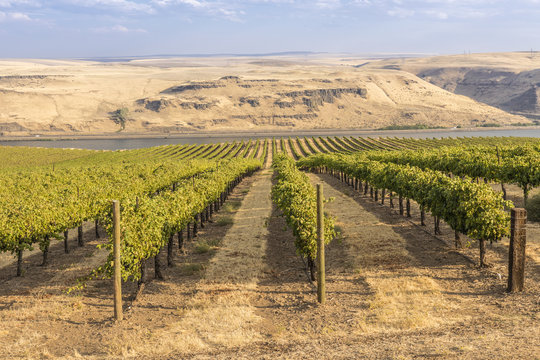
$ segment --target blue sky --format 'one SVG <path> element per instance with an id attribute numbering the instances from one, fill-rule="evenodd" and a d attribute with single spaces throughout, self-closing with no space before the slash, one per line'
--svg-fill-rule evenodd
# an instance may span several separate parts
<path id="1" fill-rule="evenodd" d="M 0 57 L 69 58 L 74 57 L 125 56 L 161 54 L 260 53 L 288 51 L 342 52 L 351 53 L 434 53 L 439 54 L 540 49 L 540 0 L 312 0 L 55 0 L 0 0 Z"/>

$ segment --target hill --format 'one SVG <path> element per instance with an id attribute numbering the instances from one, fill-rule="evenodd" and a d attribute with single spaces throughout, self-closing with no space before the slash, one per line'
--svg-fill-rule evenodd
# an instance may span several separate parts
<path id="1" fill-rule="evenodd" d="M 407 61 L 399 69 L 394 63 L 404 63 L 400 60 L 370 61 L 366 66 L 352 66 L 355 59 L 324 55 L 290 56 L 136 59 L 114 62 L 101 62 L 77 60 L 0 60 L 0 133 L 5 135 L 56 134 L 93 134 L 114 133 L 122 129 L 112 114 L 119 109 L 126 108 L 125 133 L 168 133 L 203 130 L 208 131 L 345 128 L 378 128 L 393 125 L 459 126 L 466 127 L 497 123 L 503 125 L 528 121 L 522 117 L 454 93 L 454 89 L 410 69 L 418 65 L 413 61 L 424 61 L 429 64 L 429 59 Z M 537 94 L 530 93 L 508 104 L 507 108 L 520 108 L 522 103 L 531 104 Z"/>
<path id="2" fill-rule="evenodd" d="M 516 52 L 510 53 L 474 54 L 432 57 L 421 59 L 408 59 L 404 61 L 389 60 L 370 64 L 374 68 L 387 68 L 408 71 L 433 84 L 456 94 L 464 95 L 483 103 L 496 107 L 513 114 L 522 115 L 534 120 L 540 120 L 540 54 L 535 52 Z"/>

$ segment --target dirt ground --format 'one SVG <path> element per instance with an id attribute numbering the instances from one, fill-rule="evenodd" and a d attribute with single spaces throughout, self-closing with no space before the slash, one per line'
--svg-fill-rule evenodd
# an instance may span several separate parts
<path id="1" fill-rule="evenodd" d="M 328 175 L 309 175 L 313 182 L 323 182 L 325 196 L 335 198 L 326 205 L 326 211 L 336 217 L 341 236 L 327 247 L 327 305 L 317 305 L 315 285 L 309 282 L 302 259 L 296 255 L 292 233 L 270 200 L 271 170 L 267 168 L 239 184 L 225 206 L 183 251 L 175 250 L 174 265 L 164 271 L 165 279 L 149 282 L 140 296 L 132 302 L 137 287 L 130 283 L 124 284 L 125 320 L 119 324 L 112 321 L 112 281 L 92 280 L 86 289 L 68 294 L 64 291 L 104 257 L 93 245 L 105 240 L 93 240 L 93 230 L 89 224 L 85 235 L 89 243 L 83 248 L 73 246 L 71 254 L 64 254 L 60 243 L 52 248 L 49 267 L 40 268 L 40 253 L 26 257 L 24 278 L 16 278 L 14 264 L 0 268 L 0 359 L 86 358 L 91 359 L 301 359 L 310 358 L 333 359 L 540 359 L 540 264 L 530 257 L 527 264 L 526 293 L 506 294 L 505 243 L 488 247 L 488 260 L 493 266 L 485 270 L 476 268 L 476 247 L 457 251 L 452 248 L 453 233 L 443 224 L 443 236 L 437 238 L 418 225 L 417 212 L 413 203 L 413 218 L 407 219 L 385 205 L 377 204 Z M 537 229 L 527 241 L 536 246 L 540 242 Z M 150 263 L 149 275 L 154 276 Z"/>

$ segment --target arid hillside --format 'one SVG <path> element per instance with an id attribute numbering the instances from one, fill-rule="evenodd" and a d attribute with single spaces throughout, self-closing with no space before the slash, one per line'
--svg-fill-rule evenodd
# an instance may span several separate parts
<path id="1" fill-rule="evenodd" d="M 4 135 L 49 134 L 97 134 L 122 132 L 131 133 L 173 133 L 189 131 L 216 131 L 349 128 L 378 128 L 393 125 L 418 125 L 452 127 L 472 127 L 495 123 L 504 125 L 529 121 L 524 118 L 454 93 L 455 89 L 424 74 L 431 70 L 413 71 L 420 66 L 413 61 L 423 61 L 430 65 L 429 59 L 398 61 L 400 68 L 389 60 L 371 62 L 364 66 L 354 66 L 356 59 L 318 56 L 298 58 L 280 57 L 271 58 L 205 58 L 139 59 L 116 62 L 25 60 L 0 60 L 0 133 Z M 517 98 L 508 108 L 520 108 L 521 102 Z M 424 80 L 412 73 L 417 73 L 433 83 Z M 123 108 L 121 117 L 113 115 Z M 529 104 L 528 98 L 521 101 Z"/>
<path id="2" fill-rule="evenodd" d="M 408 71 L 431 83 L 456 94 L 463 95 L 514 114 L 522 115 L 534 120 L 540 120 L 540 53 L 530 52 L 520 52 L 516 53 L 480 54 L 446 56 L 417 59 L 411 59 L 404 62 L 392 60 L 368 64 L 376 68 L 394 69 Z"/>

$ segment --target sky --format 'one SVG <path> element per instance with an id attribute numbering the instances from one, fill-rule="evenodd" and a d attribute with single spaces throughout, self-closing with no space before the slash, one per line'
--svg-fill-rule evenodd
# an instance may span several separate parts
<path id="1" fill-rule="evenodd" d="M 164 54 L 255 54 L 294 51 L 303 51 L 358 54 L 381 53 L 459 54 L 465 52 L 487 52 L 540 50 L 540 0 L 269 0 L 10 0 L 0 0 L 0 58 L 70 58 L 136 56 Z"/>

